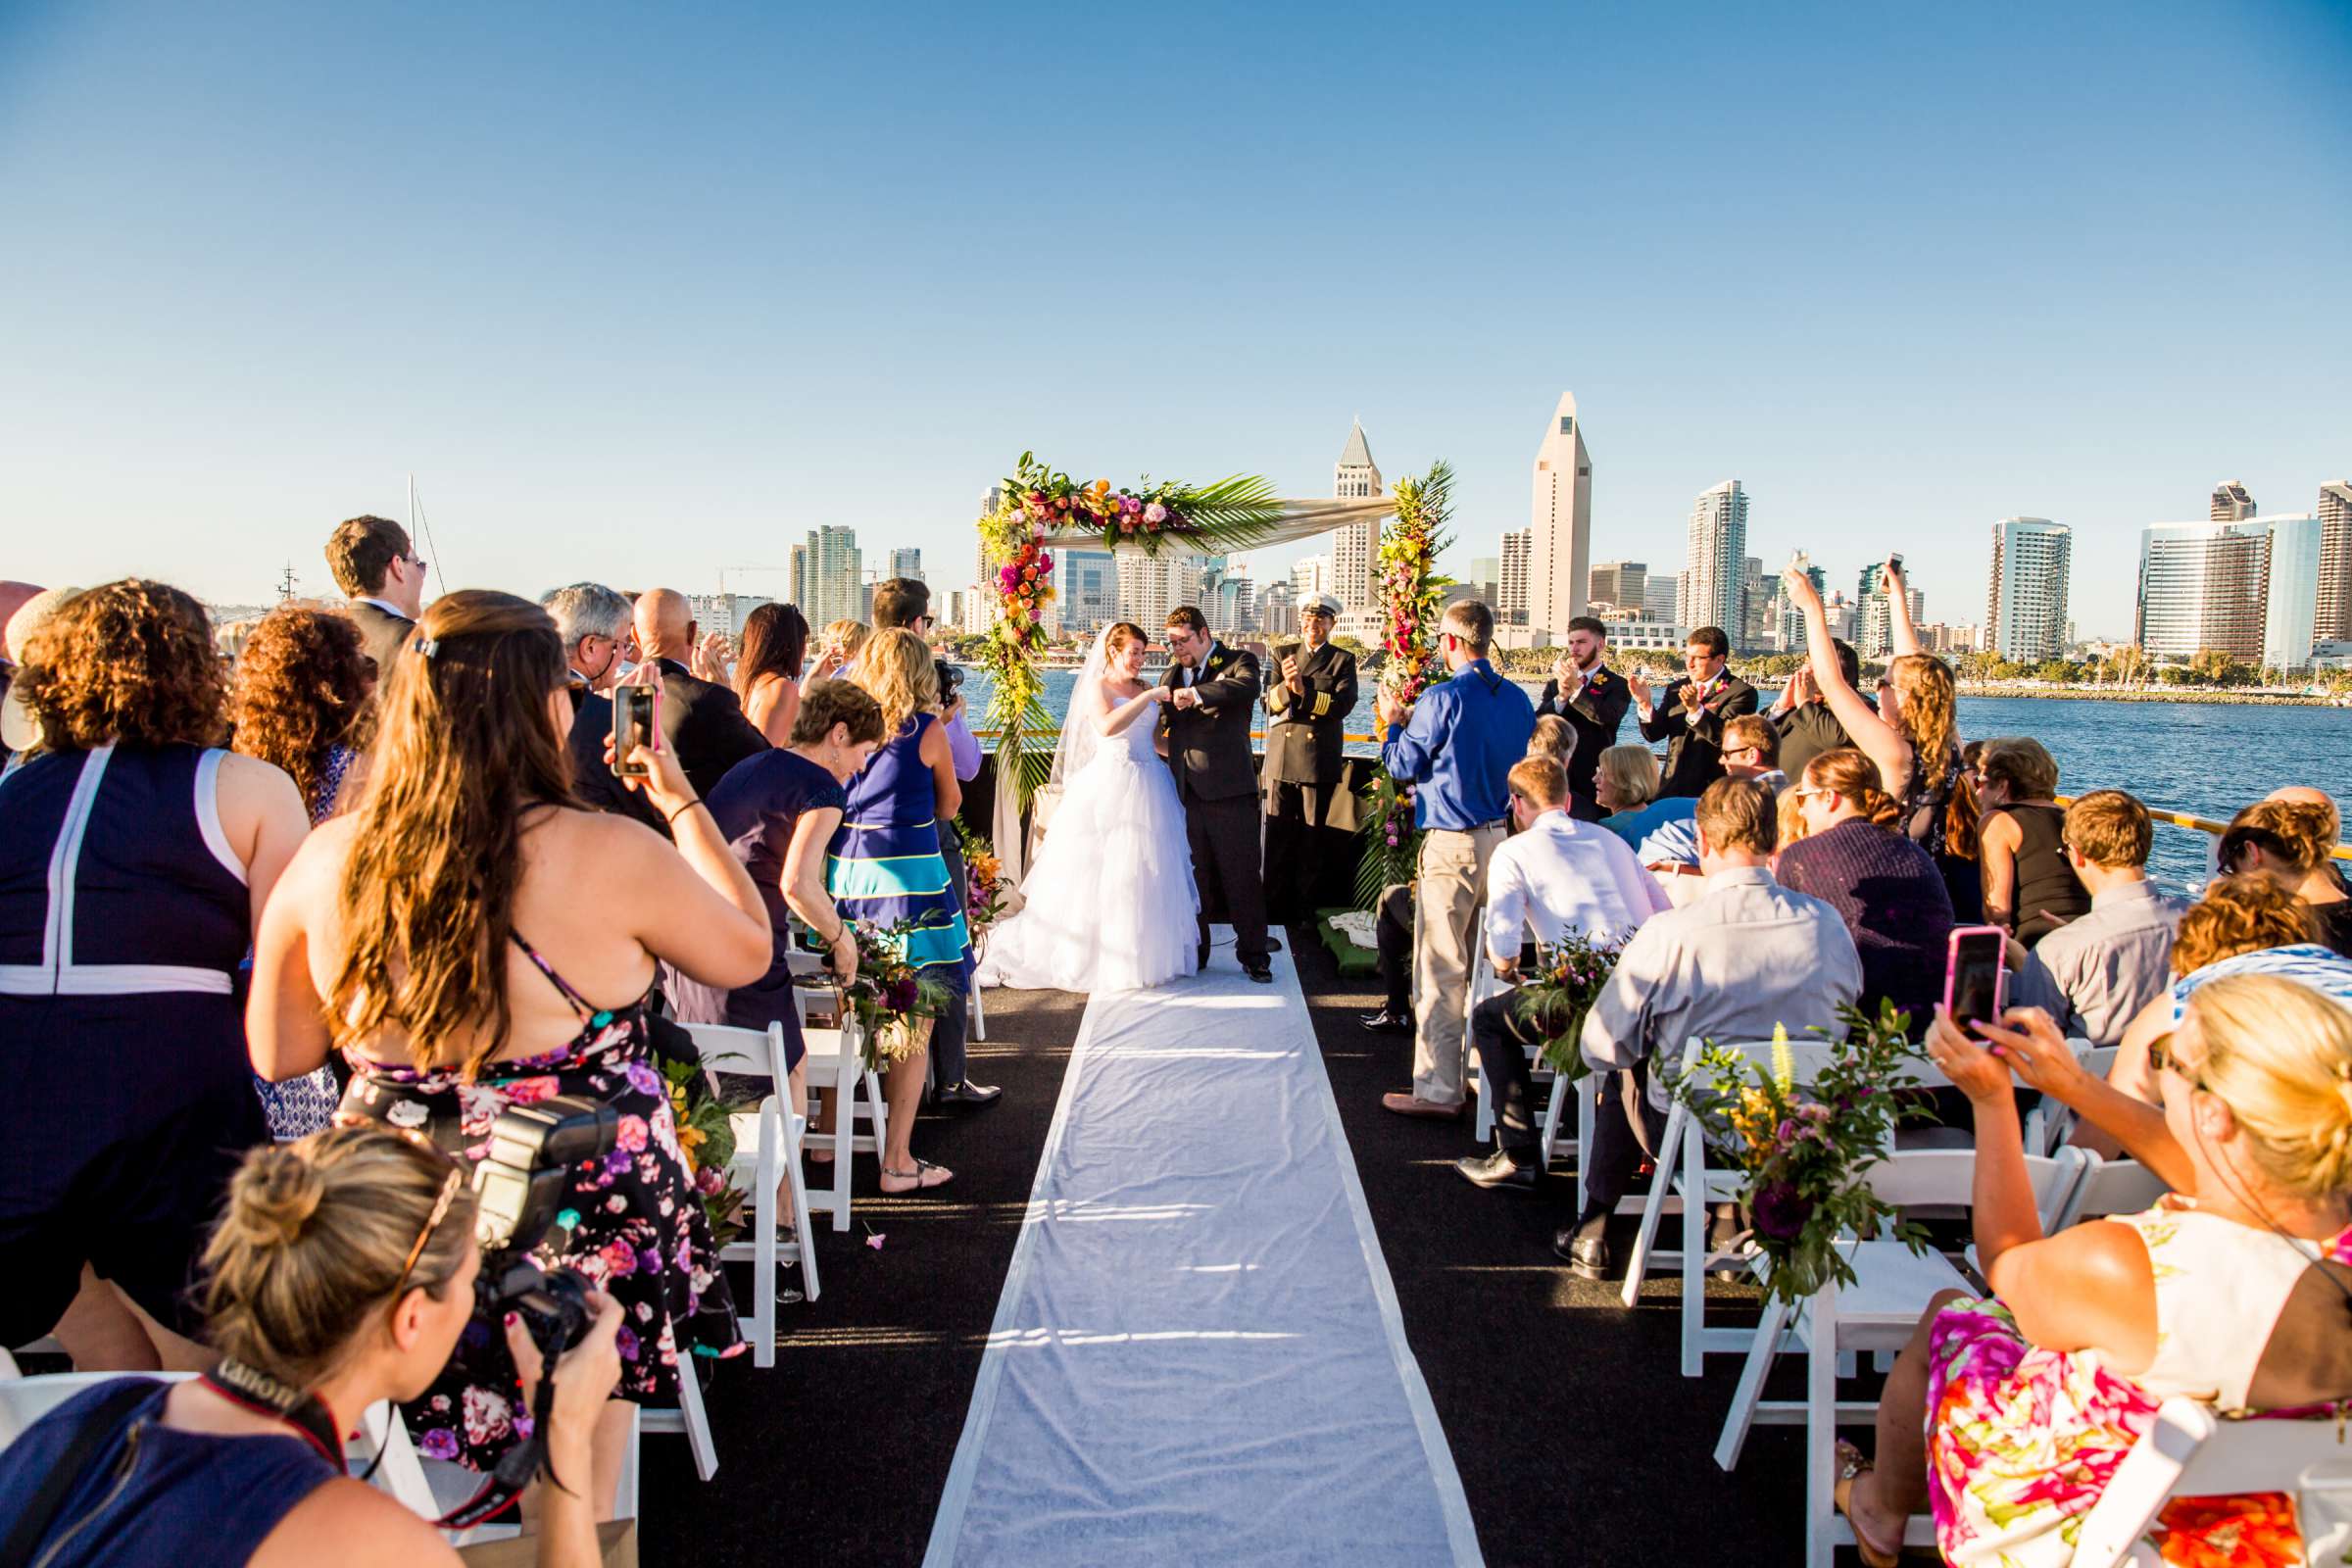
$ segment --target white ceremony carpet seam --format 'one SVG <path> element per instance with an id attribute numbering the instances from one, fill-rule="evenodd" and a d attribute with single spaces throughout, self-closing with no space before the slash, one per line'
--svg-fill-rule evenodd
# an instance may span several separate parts
<path id="1" fill-rule="evenodd" d="M 1199 1562 L 1480 1564 L 1481 1554 L 1457 1471 L 1413 1354 L 1295 973 L 1282 955 L 1274 988 L 1249 985 L 1226 951 L 1206 974 L 1155 990 L 1091 998 L 1065 1075 L 925 1557 L 926 1565 Z"/>

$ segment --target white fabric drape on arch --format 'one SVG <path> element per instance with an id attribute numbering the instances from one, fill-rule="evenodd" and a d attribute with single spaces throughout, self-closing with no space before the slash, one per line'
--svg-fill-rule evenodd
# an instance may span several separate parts
<path id="1" fill-rule="evenodd" d="M 1251 550 L 1277 547 L 1395 514 L 1395 497 L 1373 497 L 1360 499 L 1288 500 L 1277 503 L 1278 515 L 1268 532 L 1250 546 Z M 1028 858 L 1018 792 L 999 770 L 990 833 L 1008 886 L 1016 890 L 1026 874 Z M 1051 547 L 1103 549 L 1105 544 L 1100 528 L 1070 527 L 1049 533 L 1046 543 Z M 1120 552 L 1141 552 L 1140 544 L 1122 543 L 1115 548 Z M 1172 540 L 1161 548 L 1182 553 L 1189 547 Z M 1017 892 L 1009 902 L 1018 908 Z"/>

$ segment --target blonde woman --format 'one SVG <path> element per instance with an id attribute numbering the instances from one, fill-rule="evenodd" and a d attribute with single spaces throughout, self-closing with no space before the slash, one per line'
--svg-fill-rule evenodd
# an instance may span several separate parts
<path id="1" fill-rule="evenodd" d="M 844 618 L 827 623 L 818 635 L 819 653 L 804 681 L 833 677 L 850 672 L 872 634 L 869 625 L 854 619 Z"/>
<path id="2" fill-rule="evenodd" d="M 875 699 L 882 710 L 884 743 L 849 785 L 842 825 L 835 834 L 826 865 L 827 890 L 841 915 L 885 931 L 906 926 L 892 941 L 901 956 L 930 978 L 959 992 L 969 985 L 969 936 L 966 920 L 940 849 L 943 824 L 960 808 L 960 787 L 940 714 L 935 661 L 927 645 L 912 631 L 894 627 L 871 636 L 858 652 L 853 679 Z M 888 1076 L 889 1137 L 881 1161 L 882 1192 L 896 1194 L 943 1185 L 954 1173 L 911 1156 L 910 1136 L 924 1081 L 929 1020 L 917 1025 L 914 1050 L 892 1066 Z"/>
<path id="3" fill-rule="evenodd" d="M 1838 1492 L 1867 1564 L 1896 1561 L 1905 1518 L 1931 1500 L 1945 1562 L 2026 1568 L 2071 1561 L 2070 1527 L 2092 1506 L 2166 1396 L 2187 1396 L 2231 1411 L 2280 1411 L 2329 1403 L 2352 1393 L 2352 1015 L 2339 999 L 2274 975 L 2237 975 L 2199 987 L 2157 1053 L 2163 1106 L 2150 1106 L 2085 1075 L 2046 1012 L 2017 1008 L 1974 1038 L 1938 1007 L 1928 1054 L 1970 1098 L 1976 1125 L 1975 1243 L 1992 1298 L 1938 1297 L 1889 1377 L 1879 1409 L 1875 1468 L 1849 1448 Z M 2025 1168 L 2011 1071 L 2025 1084 L 2054 1097 L 2102 1128 L 2174 1189 L 2156 1207 L 2042 1236 Z M 2168 1512 L 2165 1561 L 2274 1561 L 2216 1549 L 2247 1527 L 2242 1505 Z"/>

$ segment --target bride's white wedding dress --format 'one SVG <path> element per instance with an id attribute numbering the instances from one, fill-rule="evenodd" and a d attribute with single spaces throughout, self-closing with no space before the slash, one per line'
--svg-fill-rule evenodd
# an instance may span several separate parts
<path id="1" fill-rule="evenodd" d="M 1088 682 L 1081 680 L 1067 723 L 1090 725 L 1091 757 L 1066 777 L 1022 891 L 1025 906 L 991 932 L 976 972 L 979 984 L 1086 993 L 1145 989 L 1195 972 L 1198 899 L 1182 808 L 1171 772 L 1154 748 L 1152 714 L 1147 710 L 1116 735 L 1102 736 L 1100 718 L 1088 716 Z"/>

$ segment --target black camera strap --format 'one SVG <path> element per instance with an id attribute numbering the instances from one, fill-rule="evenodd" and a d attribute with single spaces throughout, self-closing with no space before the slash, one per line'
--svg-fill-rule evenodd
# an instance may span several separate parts
<path id="1" fill-rule="evenodd" d="M 223 1355 L 199 1380 L 219 1396 L 243 1408 L 278 1419 L 298 1431 L 328 1462 L 340 1469 L 344 1463 L 342 1435 L 329 1408 L 313 1393 L 295 1388 L 270 1374 Z"/>
<path id="2" fill-rule="evenodd" d="M 560 1330 L 554 1343 L 543 1347 L 542 1374 L 533 1397 L 530 1435 L 507 1450 L 473 1497 L 445 1513 L 437 1522 L 444 1529 L 462 1530 L 498 1519 L 512 1509 L 545 1465 L 547 1429 L 551 1421 L 555 1367 L 566 1346 Z M 556 1486 L 565 1486 L 549 1465 L 546 1474 Z"/>

